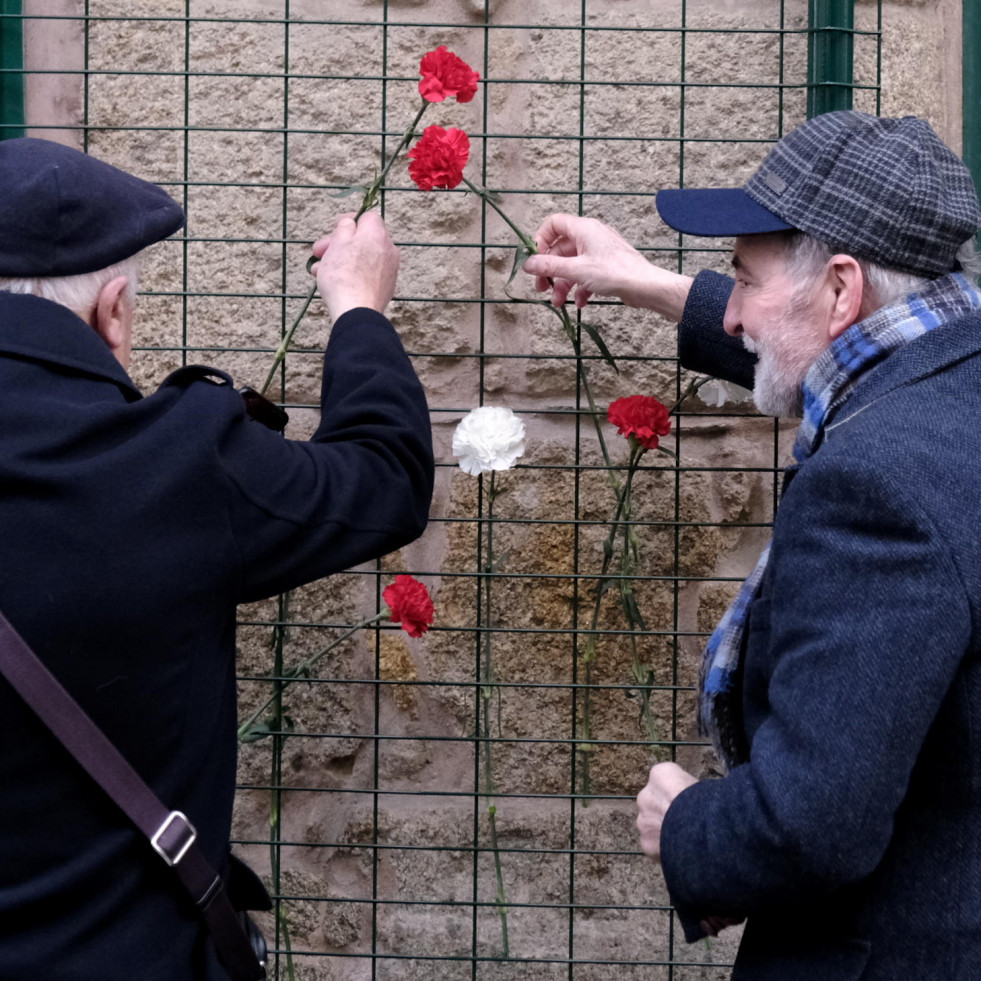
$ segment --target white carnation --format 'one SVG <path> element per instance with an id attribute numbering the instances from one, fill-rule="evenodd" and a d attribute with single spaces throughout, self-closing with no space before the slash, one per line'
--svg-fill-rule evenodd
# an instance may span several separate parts
<path id="1" fill-rule="evenodd" d="M 698 396 L 705 405 L 718 408 L 722 406 L 727 402 L 741 402 L 753 397 L 753 393 L 749 390 L 737 385 L 717 379 L 712 379 L 698 388 Z"/>
<path id="2" fill-rule="evenodd" d="M 525 451 L 525 425 L 512 410 L 503 407 L 481 406 L 468 413 L 457 426 L 452 439 L 452 454 L 459 458 L 459 466 L 465 473 L 477 475 L 494 470 L 508 470 Z"/>

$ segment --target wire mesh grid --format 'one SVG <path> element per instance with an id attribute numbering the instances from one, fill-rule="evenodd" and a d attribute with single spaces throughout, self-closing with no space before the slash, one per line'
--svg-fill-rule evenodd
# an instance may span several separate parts
<path id="1" fill-rule="evenodd" d="M 516 237 L 491 206 L 463 190 L 422 193 L 397 165 L 386 182 L 381 208 L 402 251 L 403 267 L 392 314 L 429 394 L 437 452 L 437 489 L 430 526 L 421 541 L 377 562 L 242 610 L 239 632 L 242 719 L 276 695 L 259 720 L 264 735 L 243 745 L 233 834 L 236 848 L 266 876 L 277 907 L 264 923 L 273 951 L 273 978 L 726 978 L 738 934 L 689 947 L 679 941 L 661 876 L 636 848 L 633 799 L 653 762 L 674 758 L 704 776 L 714 769 L 693 724 L 699 646 L 766 539 L 790 434 L 743 403 L 714 405 L 706 395 L 684 397 L 690 377 L 679 369 L 674 327 L 649 312 L 597 300 L 584 311 L 617 362 L 614 369 L 577 316 L 572 339 L 525 281 L 505 288 Z M 527 234 L 552 210 L 594 216 L 612 224 L 656 263 L 684 273 L 726 266 L 728 245 L 681 238 L 658 223 L 652 201 L 657 187 L 740 184 L 770 145 L 808 111 L 808 3 L 800 0 L 721 5 L 701 0 L 529 2 L 350 0 L 67 0 L 60 13 L 25 11 L 26 23 L 65 40 L 59 65 L 28 65 L 27 89 L 65 80 L 80 91 L 77 115 L 48 123 L 78 133 L 86 149 L 166 186 L 189 212 L 186 236 L 155 246 L 142 284 L 134 377 L 146 388 L 180 365 L 207 361 L 255 385 L 306 294 L 308 245 L 347 202 L 331 198 L 377 174 L 415 112 L 418 59 L 444 43 L 481 72 L 482 84 L 472 104 L 436 106 L 426 121 L 465 129 L 473 147 L 467 172 Z M 492 478 L 464 475 L 449 450 L 454 426 L 475 405 L 511 407 L 527 425 L 526 451 L 515 467 Z M 628 469 L 627 444 L 591 408 L 637 392 L 675 405 L 671 435 L 635 469 L 631 512 L 610 525 Z M 275 381 L 295 439 L 312 433 L 327 319 L 314 307 Z M 435 626 L 417 641 L 385 622 L 352 630 L 381 608 L 383 587 L 402 571 L 426 581 L 436 602 Z M 881 2 L 856 10 L 852 95 L 856 108 L 877 111 L 881 60 Z M 330 645 L 314 670 L 294 684 L 293 666 Z"/>

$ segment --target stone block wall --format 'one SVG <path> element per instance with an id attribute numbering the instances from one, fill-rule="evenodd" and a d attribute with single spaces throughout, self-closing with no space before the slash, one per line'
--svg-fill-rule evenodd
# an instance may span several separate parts
<path id="1" fill-rule="evenodd" d="M 601 597 L 597 634 L 588 633 L 613 497 L 569 343 L 552 312 L 511 298 L 536 299 L 526 281 L 505 289 L 515 237 L 495 213 L 463 191 L 420 193 L 397 166 L 384 198 L 385 217 L 403 252 L 398 296 L 390 311 L 429 394 L 439 469 L 431 525 L 420 541 L 369 566 L 242 609 L 239 635 L 242 718 L 267 698 L 276 664 L 294 665 L 378 609 L 380 590 L 396 572 L 410 571 L 429 584 L 437 609 L 435 629 L 417 641 L 394 629 L 363 630 L 338 647 L 282 699 L 286 736 L 243 745 L 234 837 L 281 898 L 280 920 L 264 923 L 282 950 L 288 929 L 297 979 L 340 981 L 370 978 L 726 978 L 739 931 L 688 949 L 673 927 L 660 874 L 637 852 L 633 799 L 653 762 L 673 757 L 704 777 L 717 771 L 694 728 L 693 710 L 700 646 L 765 543 L 775 504 L 775 470 L 787 457 L 793 430 L 756 417 L 747 403 L 714 407 L 695 397 L 686 401 L 665 444 L 675 455 L 649 454 L 635 484 L 636 598 L 647 629 L 632 639 L 625 628 L 616 584 Z M 737 184 L 749 176 L 773 140 L 805 118 L 806 0 L 209 0 L 89 0 L 85 23 L 81 0 L 28 0 L 29 119 L 38 135 L 85 143 L 92 153 L 165 186 L 188 209 L 187 235 L 153 247 L 141 283 L 134 376 L 148 390 L 183 363 L 214 363 L 245 383 L 262 384 L 281 334 L 304 302 L 308 247 L 351 202 L 331 196 L 372 176 L 415 112 L 418 61 L 423 52 L 445 43 L 487 79 L 472 103 L 434 105 L 424 122 L 463 128 L 472 136 L 471 180 L 497 190 L 508 215 L 530 233 L 551 210 L 580 211 L 611 223 L 655 261 L 687 272 L 726 267 L 728 243 L 680 239 L 658 222 L 652 193 L 661 186 Z M 960 106 L 948 93 L 959 84 L 951 0 L 883 2 L 880 59 L 878 3 L 859 0 L 856 17 L 856 107 L 875 112 L 879 65 L 883 114 L 923 114 L 956 146 Z M 690 379 L 678 372 L 674 327 L 654 315 L 599 302 L 587 311 L 620 365 L 615 373 L 585 338 L 590 386 L 601 409 L 621 394 L 652 394 L 671 405 Z M 480 403 L 509 406 L 527 423 L 527 451 L 515 470 L 499 476 L 493 508 L 493 572 L 488 596 L 480 574 L 488 559 L 489 484 L 460 472 L 449 449 L 461 415 Z M 316 302 L 297 335 L 275 393 L 289 406 L 293 439 L 312 432 L 328 318 Z M 506 899 L 509 960 L 504 947 L 486 790 L 493 786 L 499 865 Z M 603 423 L 613 460 L 626 462 L 626 444 Z"/>

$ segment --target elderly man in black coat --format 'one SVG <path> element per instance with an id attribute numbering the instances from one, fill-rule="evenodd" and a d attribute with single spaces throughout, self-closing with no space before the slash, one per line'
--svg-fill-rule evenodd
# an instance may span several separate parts
<path id="1" fill-rule="evenodd" d="M 186 814 L 197 829 L 197 844 L 213 868 L 226 868 L 236 761 L 235 604 L 274 594 L 378 556 L 417 538 L 426 524 L 434 476 L 430 427 L 424 394 L 385 310 L 394 290 L 399 256 L 377 215 L 345 220 L 315 246 L 317 283 L 334 321 L 324 362 L 320 425 L 310 441 L 289 441 L 251 417 L 227 374 L 189 367 L 173 373 L 154 394 L 142 395 L 127 376 L 139 252 L 183 226 L 183 211 L 162 190 L 78 152 L 41 139 L 0 142 L 0 610 L 165 804 Z M 226 981 L 194 906 L 147 842 L 0 678 L 0 976 L 7 981 Z"/>
<path id="2" fill-rule="evenodd" d="M 733 981 L 974 981 L 981 976 L 981 580 L 979 464 L 981 457 L 981 293 L 969 275 L 981 213 L 970 173 L 924 121 L 841 112 L 815 117 L 779 141 L 744 188 L 659 192 L 657 206 L 668 225 L 693 235 L 735 235 L 734 280 L 705 271 L 693 280 L 652 266 L 607 226 L 571 215 L 550 217 L 539 234 L 542 252 L 524 267 L 561 303 L 573 291 L 580 306 L 594 293 L 611 295 L 679 321 L 681 364 L 753 387 L 757 406 L 767 414 L 803 417 L 769 545 L 705 648 L 700 695 L 700 717 L 729 772 L 723 780 L 697 780 L 674 763 L 656 765 L 638 798 L 641 847 L 661 863 L 670 895 L 690 941 L 747 918 Z"/>

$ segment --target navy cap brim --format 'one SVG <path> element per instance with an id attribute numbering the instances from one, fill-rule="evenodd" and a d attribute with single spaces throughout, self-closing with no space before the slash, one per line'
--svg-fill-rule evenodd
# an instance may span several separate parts
<path id="1" fill-rule="evenodd" d="M 754 201 L 742 188 L 730 189 L 672 189 L 658 191 L 656 198 L 656 205 L 661 218 L 669 227 L 686 234 L 709 237 L 735 236 L 768 233 L 787 230 L 794 227 Z"/>

